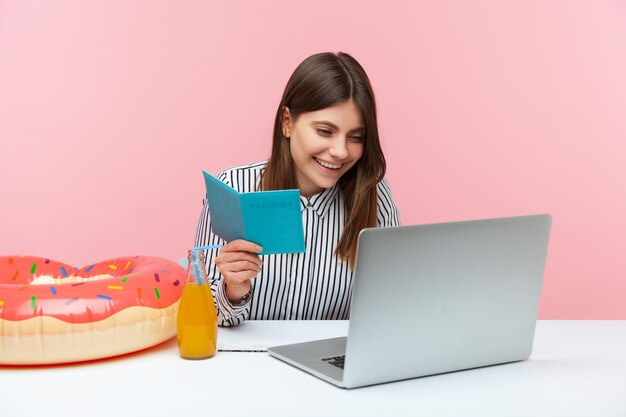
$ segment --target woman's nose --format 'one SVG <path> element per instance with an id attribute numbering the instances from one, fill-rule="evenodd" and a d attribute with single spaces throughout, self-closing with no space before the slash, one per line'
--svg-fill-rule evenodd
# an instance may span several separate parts
<path id="1" fill-rule="evenodd" d="M 338 159 L 345 159 L 348 155 L 347 141 L 343 138 L 338 137 L 333 141 L 332 145 L 329 150 L 330 155 Z"/>

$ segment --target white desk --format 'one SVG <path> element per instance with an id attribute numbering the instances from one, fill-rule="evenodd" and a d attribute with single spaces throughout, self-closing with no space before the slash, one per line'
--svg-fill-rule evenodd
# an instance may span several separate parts
<path id="1" fill-rule="evenodd" d="M 528 361 L 350 390 L 338 388 L 262 353 L 220 352 L 212 360 L 190 361 L 179 359 L 175 339 L 153 348 L 121 357 L 81 364 L 40 367 L 0 367 L 0 417 L 44 416 L 48 417 L 205 416 L 427 416 L 549 416 L 626 417 L 626 321 L 539 321 L 532 356 Z M 346 334 L 347 322 L 248 322 L 238 329 L 220 329 L 220 345 L 231 348 L 252 343 L 257 346 Z"/>

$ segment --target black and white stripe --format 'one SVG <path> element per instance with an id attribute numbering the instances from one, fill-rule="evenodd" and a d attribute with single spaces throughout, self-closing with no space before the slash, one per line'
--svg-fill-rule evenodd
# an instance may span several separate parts
<path id="1" fill-rule="evenodd" d="M 344 227 L 345 211 L 343 199 L 336 185 L 310 198 L 301 197 L 302 220 L 304 228 L 306 251 L 302 253 L 270 255 L 262 255 L 263 267 L 257 278 L 252 280 L 253 294 L 248 302 L 240 306 L 231 304 L 225 295 L 222 276 L 213 261 L 219 250 L 208 251 L 206 256 L 208 275 L 218 310 L 219 324 L 223 326 L 237 326 L 244 320 L 272 320 L 295 319 L 305 320 L 348 319 L 353 275 L 346 261 L 341 261 L 334 252 Z M 267 162 L 262 162 L 228 169 L 218 175 L 219 179 L 240 192 L 259 191 L 259 178 Z M 398 212 L 386 180 L 378 184 L 378 227 L 396 226 L 400 224 Z M 212 232 L 209 208 L 205 198 L 197 230 L 195 246 L 225 244 L 223 240 Z"/>

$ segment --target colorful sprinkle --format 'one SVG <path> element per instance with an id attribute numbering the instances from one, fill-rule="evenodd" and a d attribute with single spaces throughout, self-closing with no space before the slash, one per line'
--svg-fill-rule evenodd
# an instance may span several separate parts
<path id="1" fill-rule="evenodd" d="M 20 291 L 22 291 L 26 289 L 27 288 L 29 288 L 29 285 L 25 285 L 21 287 L 17 290 Z"/>
<path id="2" fill-rule="evenodd" d="M 67 277 L 67 273 L 64 267 L 60 267 L 61 272 L 63 276 L 63 277 Z"/>
<path id="3" fill-rule="evenodd" d="M 155 286 L 153 289 L 154 289 L 155 294 L 158 300 L 159 298 L 160 300 L 160 295 L 158 290 Z"/>
<path id="4" fill-rule="evenodd" d="M 83 282 L 79 282 L 81 283 L 76 283 L 70 285 L 72 286 L 77 286 L 86 284 Z"/>
<path id="5" fill-rule="evenodd" d="M 126 277 L 120 281 L 123 283 L 125 283 L 129 278 L 130 277 Z"/>
<path id="6" fill-rule="evenodd" d="M 155 282 L 160 282 L 160 278 L 158 273 L 154 273 L 154 279 L 157 281 Z"/>
<path id="7" fill-rule="evenodd" d="M 18 276 L 20 271 L 15 271 L 15 272 L 12 277 L 12 281 L 15 281 L 16 280 Z"/>
<path id="8" fill-rule="evenodd" d="M 108 267 L 113 270 L 117 270 L 118 268 L 116 265 L 110 264 Z"/>
<path id="9" fill-rule="evenodd" d="M 80 299 L 75 297 L 76 298 L 72 298 L 68 300 L 64 303 L 66 306 L 74 303 L 78 301 Z"/>
<path id="10" fill-rule="evenodd" d="M 124 269 L 125 270 L 127 270 L 129 266 L 131 263 L 129 260 L 126 264 L 126 265 Z"/>
<path id="11" fill-rule="evenodd" d="M 50 259 L 45 259 L 45 263 L 48 264 L 50 263 Z"/>
<path id="12" fill-rule="evenodd" d="M 171 271 L 163 269 L 159 269 L 156 271 L 163 272 L 169 274 L 171 273 Z"/>
<path id="13" fill-rule="evenodd" d="M 0 306 L 3 306 L 4 305 L 4 301 L 1 301 L 0 299 Z"/>
<path id="14" fill-rule="evenodd" d="M 121 290 L 124 288 L 121 286 L 115 286 L 111 285 L 106 288 L 117 290 Z"/>
<path id="15" fill-rule="evenodd" d="M 98 294 L 97 293 L 97 297 L 102 299 L 109 300 L 109 301 L 113 299 L 112 298 L 104 295 Z"/>
<path id="16" fill-rule="evenodd" d="M 132 267 L 129 271 L 129 273 L 132 273 L 133 271 Z"/>
<path id="17" fill-rule="evenodd" d="M 85 272 L 88 273 L 96 266 L 94 265 L 92 265 L 86 269 Z"/>
<path id="18" fill-rule="evenodd" d="M 138 299 L 142 299 L 142 290 L 143 289 L 139 288 L 137 290 Z"/>
<path id="19" fill-rule="evenodd" d="M 57 292 L 55 287 L 50 287 L 50 290 L 53 295 L 57 295 Z"/>
<path id="20" fill-rule="evenodd" d="M 173 284 L 174 286 L 178 286 L 180 283 L 181 282 L 177 279 Z"/>
<path id="21" fill-rule="evenodd" d="M 37 267 L 37 263 L 33 263 L 31 267 L 31 272 L 29 273 L 34 274 Z"/>
<path id="22" fill-rule="evenodd" d="M 31 309 L 34 309 L 35 307 L 36 302 L 36 298 L 35 296 L 31 296 Z"/>

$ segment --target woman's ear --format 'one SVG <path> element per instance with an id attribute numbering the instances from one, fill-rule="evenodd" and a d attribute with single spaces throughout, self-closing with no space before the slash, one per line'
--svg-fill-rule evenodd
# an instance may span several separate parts
<path id="1" fill-rule="evenodd" d="M 289 110 L 287 106 L 284 106 L 283 110 L 281 126 L 284 138 L 289 138 L 291 133 L 292 123 Z"/>

